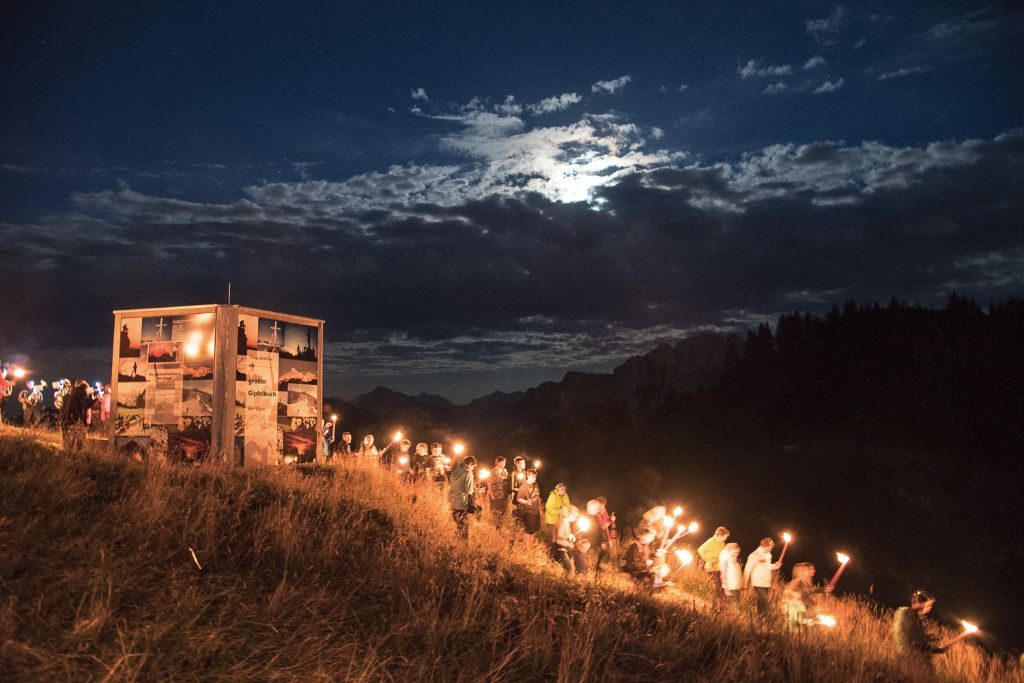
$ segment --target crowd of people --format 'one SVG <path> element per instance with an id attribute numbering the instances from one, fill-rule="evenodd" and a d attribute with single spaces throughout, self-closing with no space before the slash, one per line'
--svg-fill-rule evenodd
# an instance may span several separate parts
<path id="1" fill-rule="evenodd" d="M 816 566 L 805 561 L 794 564 L 789 582 L 781 582 L 782 562 L 773 558 L 774 539 L 764 537 L 741 564 L 741 546 L 729 541 L 730 529 L 720 525 L 696 550 L 696 558 L 688 548 L 673 546 L 679 537 L 697 529 L 695 523 L 688 527 L 678 525 L 681 509 L 672 514 L 660 506 L 647 511 L 622 548 L 615 513 L 609 512 L 607 500 L 601 496 L 588 500 L 582 509 L 573 504 L 566 484 L 559 482 L 544 497 L 538 478 L 539 460 L 532 468 L 523 456 L 514 457 L 509 468 L 507 458 L 498 456 L 490 468 L 482 467 L 475 456 L 465 454 L 458 443 L 453 456 L 447 456 L 441 443 L 416 443 L 397 433 L 391 444 L 378 448 L 372 435 L 365 435 L 355 448 L 350 432 L 343 432 L 335 443 L 334 421 L 325 421 L 323 450 L 327 463 L 346 458 L 369 459 L 407 482 L 430 481 L 445 490 L 458 536 L 468 538 L 473 523 L 488 523 L 507 529 L 510 522 L 523 538 L 546 547 L 546 555 L 568 574 L 594 574 L 618 569 L 632 577 L 639 589 L 659 592 L 671 584 L 670 579 L 696 560 L 715 590 L 716 599 L 727 609 L 740 609 L 742 595 L 752 595 L 752 612 L 762 619 L 781 623 L 788 632 L 835 627 L 835 619 L 818 611 L 817 596 L 832 592 L 834 584 L 822 586 L 815 583 Z M 928 636 L 921 620 L 931 609 L 935 599 L 917 591 L 908 606 L 895 611 L 893 636 L 897 649 L 909 655 L 926 657 L 946 651 Z"/>
<path id="2" fill-rule="evenodd" d="M 88 430 L 100 430 L 110 420 L 111 398 L 110 385 L 92 385 L 84 380 L 73 381 L 66 379 L 57 380 L 51 383 L 41 380 L 26 379 L 4 367 L 0 373 L 0 423 L 7 421 L 30 428 L 45 427 L 55 427 L 61 432 L 65 451 L 79 451 L 84 444 Z M 15 396 L 18 404 L 17 409 L 8 412 L 9 404 L 12 409 Z"/>

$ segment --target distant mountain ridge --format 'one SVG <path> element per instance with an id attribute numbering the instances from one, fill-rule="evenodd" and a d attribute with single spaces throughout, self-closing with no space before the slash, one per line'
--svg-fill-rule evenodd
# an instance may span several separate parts
<path id="1" fill-rule="evenodd" d="M 743 338 L 733 335 L 701 334 L 681 340 L 673 345 L 663 344 L 644 354 L 627 359 L 610 373 L 567 372 L 561 380 L 545 382 L 524 392 L 494 392 L 463 405 L 455 405 L 443 397 L 426 393 L 412 396 L 381 386 L 356 397 L 350 405 L 390 422 L 446 429 L 465 429 L 464 423 L 471 423 L 473 431 L 489 431 L 506 423 L 533 424 L 608 402 L 624 403 L 635 417 L 647 411 L 660 409 L 683 396 L 713 387 L 725 372 L 730 354 L 740 356 L 744 345 Z M 348 403 L 340 398 L 327 399 L 332 405 Z"/>

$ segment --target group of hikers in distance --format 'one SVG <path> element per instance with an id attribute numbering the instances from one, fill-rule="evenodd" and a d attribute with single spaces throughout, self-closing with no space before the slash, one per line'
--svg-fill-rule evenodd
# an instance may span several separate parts
<path id="1" fill-rule="evenodd" d="M 587 501 L 583 511 L 572 503 L 565 483 L 557 483 L 544 498 L 538 480 L 539 461 L 531 468 L 523 456 L 514 457 L 510 471 L 506 457 L 496 457 L 492 469 L 478 467 L 478 460 L 456 444 L 453 457 L 445 454 L 442 444 L 421 442 L 414 449 L 410 440 L 397 433 L 392 443 L 378 450 L 370 434 L 353 448 L 351 434 L 345 431 L 336 445 L 332 424 L 324 433 L 324 453 L 328 462 L 349 458 L 373 462 L 407 482 L 430 481 L 445 491 L 458 536 L 468 540 L 472 519 L 482 520 L 485 514 L 494 525 L 505 528 L 509 516 L 523 539 L 533 539 L 547 546 L 547 555 L 568 574 L 597 574 L 615 563 L 644 591 L 659 591 L 671 583 L 668 579 L 696 559 L 688 549 L 672 547 L 678 537 L 687 533 L 683 528 L 669 540 L 669 534 L 682 508 L 671 515 L 661 506 L 648 510 L 622 550 L 615 514 L 608 511 L 606 498 L 600 496 Z M 774 539 L 763 538 L 741 567 L 739 543 L 729 542 L 730 530 L 721 525 L 695 551 L 723 609 L 739 609 L 744 591 L 753 592 L 754 614 L 763 622 L 775 622 L 781 617 L 785 630 L 796 632 L 815 627 L 833 628 L 836 620 L 817 611 L 816 595 L 833 592 L 834 582 L 824 586 L 815 585 L 815 566 L 807 561 L 794 564 L 790 580 L 782 588 L 780 602 L 774 601 L 775 589 L 782 562 L 773 560 Z M 913 593 L 910 605 L 895 611 L 892 634 L 898 650 L 923 660 L 946 650 L 929 637 L 921 619 L 931 611 L 935 599 L 920 591 Z M 672 570 L 667 558 L 674 555 L 677 567 Z M 696 522 L 688 530 L 696 531 Z"/>

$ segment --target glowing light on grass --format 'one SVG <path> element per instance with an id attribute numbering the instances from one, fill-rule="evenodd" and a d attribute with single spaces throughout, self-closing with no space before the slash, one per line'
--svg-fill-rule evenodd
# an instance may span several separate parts
<path id="1" fill-rule="evenodd" d="M 837 623 L 836 619 L 829 615 L 818 615 L 817 623 L 831 629 L 835 627 Z"/>
<path id="2" fill-rule="evenodd" d="M 961 622 L 965 634 L 971 634 L 975 633 L 979 631 L 979 627 L 963 619 Z"/>

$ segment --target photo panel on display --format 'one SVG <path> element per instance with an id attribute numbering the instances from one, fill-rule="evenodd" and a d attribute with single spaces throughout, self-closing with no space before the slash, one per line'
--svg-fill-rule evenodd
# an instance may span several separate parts
<path id="1" fill-rule="evenodd" d="M 142 343 L 173 341 L 175 340 L 174 333 L 175 324 L 180 322 L 180 318 L 173 316 L 154 316 L 141 318 L 141 327 L 140 338 Z"/>
<path id="2" fill-rule="evenodd" d="M 118 364 L 118 382 L 145 382 L 147 377 L 148 367 L 147 363 L 137 357 L 121 358 Z"/>
<path id="3" fill-rule="evenodd" d="M 181 342 L 183 359 L 188 362 L 207 361 L 213 361 L 215 349 L 215 317 L 213 313 L 199 313 L 183 317 L 175 323 L 172 333 L 175 339 Z"/>
<path id="4" fill-rule="evenodd" d="M 149 436 L 152 426 L 145 418 L 141 411 L 132 411 L 118 412 L 114 427 L 115 434 L 129 436 Z"/>
<path id="5" fill-rule="evenodd" d="M 181 416 L 213 416 L 213 380 L 209 381 L 193 381 L 186 383 L 182 391 Z"/>
<path id="6" fill-rule="evenodd" d="M 214 374 L 212 362 L 185 362 L 182 367 L 183 380 L 187 382 L 206 381 L 212 381 Z"/>
<path id="7" fill-rule="evenodd" d="M 296 458 L 298 462 L 310 462 L 315 461 L 318 435 L 315 426 L 302 425 L 299 429 L 284 431 L 283 438 L 283 454 L 286 458 L 290 456 Z"/>
<path id="8" fill-rule="evenodd" d="M 278 417 L 286 417 L 288 414 L 288 390 L 277 391 L 277 413 Z"/>
<path id="9" fill-rule="evenodd" d="M 317 359 L 318 327 L 285 322 L 267 318 L 259 318 L 258 331 L 258 348 L 262 350 L 278 351 L 282 359 L 290 359 L 315 362 Z"/>
<path id="10" fill-rule="evenodd" d="M 290 384 L 295 384 L 316 385 L 318 381 L 317 372 L 317 363 L 315 362 L 286 359 L 281 359 L 279 365 L 279 388 L 283 390 Z"/>
<path id="11" fill-rule="evenodd" d="M 181 361 L 182 351 L 180 342 L 167 341 L 165 342 L 149 342 L 143 345 L 146 352 L 146 358 L 148 363 L 177 363 Z"/>
<path id="12" fill-rule="evenodd" d="M 237 332 L 238 337 L 237 344 L 237 355 L 244 356 L 250 351 L 258 350 L 258 338 L 259 320 L 257 316 L 245 315 L 240 314 Z"/>
<path id="13" fill-rule="evenodd" d="M 313 385 L 292 384 L 288 385 L 287 396 L 287 415 L 290 417 L 316 417 L 317 413 L 317 387 Z"/>
<path id="14" fill-rule="evenodd" d="M 136 318 L 122 318 L 120 322 L 121 324 L 119 343 L 119 358 L 139 358 L 141 354 L 141 338 L 142 318 L 134 317 Z"/>
<path id="15" fill-rule="evenodd" d="M 146 403 L 146 393 L 147 387 L 146 383 L 132 382 L 118 383 L 117 389 L 116 404 L 119 415 L 141 415 L 145 409 Z"/>

